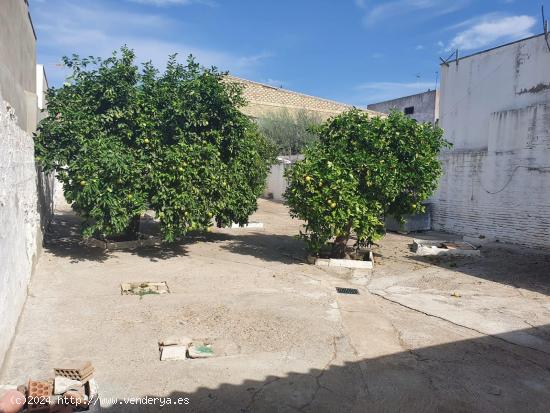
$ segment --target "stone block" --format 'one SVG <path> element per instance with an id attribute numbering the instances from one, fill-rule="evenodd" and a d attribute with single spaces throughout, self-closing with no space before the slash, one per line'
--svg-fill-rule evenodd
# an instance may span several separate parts
<path id="1" fill-rule="evenodd" d="M 465 242 L 445 241 L 413 239 L 413 246 L 412 250 L 418 255 L 423 256 L 476 256 L 480 256 L 480 251 L 470 244 Z"/>
<path id="2" fill-rule="evenodd" d="M 188 348 L 187 345 L 169 345 L 167 346 L 161 346 L 160 361 L 164 361 L 185 360 L 187 357 L 187 352 Z"/>
<path id="3" fill-rule="evenodd" d="M 341 259 L 325 258 L 316 258 L 309 255 L 307 261 L 317 266 L 324 267 L 333 267 L 355 269 L 372 269 L 374 265 L 374 261 L 372 252 L 368 250 L 368 260 Z"/>

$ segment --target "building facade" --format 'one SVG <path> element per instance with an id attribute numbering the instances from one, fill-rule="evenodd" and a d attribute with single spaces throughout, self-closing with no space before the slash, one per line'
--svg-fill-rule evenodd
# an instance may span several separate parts
<path id="1" fill-rule="evenodd" d="M 400 111 L 420 122 L 426 122 L 434 124 L 439 120 L 439 92 L 436 90 L 431 90 L 426 92 L 377 103 L 368 105 L 368 109 L 371 110 L 388 114 L 393 110 Z"/>
<path id="2" fill-rule="evenodd" d="M 243 109 L 243 113 L 252 118 L 258 119 L 268 115 L 275 111 L 282 110 L 286 110 L 291 113 L 303 110 L 314 114 L 322 120 L 325 120 L 352 108 L 352 105 L 345 104 L 284 89 L 232 76 L 227 76 L 228 81 L 236 83 L 243 87 L 243 95 L 248 103 Z M 367 111 L 373 114 L 380 115 L 372 111 Z"/>
<path id="3" fill-rule="evenodd" d="M 550 51 L 544 36 L 540 35 L 452 61 L 441 66 L 440 126 L 445 130 L 445 138 L 453 144 L 452 149 L 444 152 L 442 156 L 444 171 L 437 193 L 433 197 L 433 229 L 477 237 L 487 237 L 506 242 L 541 248 L 550 248 Z"/>

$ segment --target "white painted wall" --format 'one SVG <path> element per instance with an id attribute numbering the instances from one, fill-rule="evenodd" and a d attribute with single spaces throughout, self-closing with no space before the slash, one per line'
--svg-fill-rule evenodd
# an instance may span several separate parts
<path id="1" fill-rule="evenodd" d="M 368 105 L 367 109 L 389 114 L 393 109 L 403 112 L 406 107 L 414 107 L 414 114 L 410 116 L 420 122 L 434 123 L 439 117 L 439 92 L 435 90 L 422 93 Z"/>
<path id="2" fill-rule="evenodd" d="M 34 159 L 34 147 L 32 137 L 20 128 L 14 110 L 0 96 L 0 140 L 1 144 L 0 157 L 0 319 L 0 364 L 8 348 L 27 294 L 27 289 L 40 241 L 40 216 L 38 207 L 37 178 Z"/>
<path id="3" fill-rule="evenodd" d="M 446 139 L 454 144 L 453 148 L 442 156 L 445 172 L 437 192 L 433 198 L 433 229 L 473 236 L 494 237 L 501 241 L 540 248 L 550 248 L 550 53 L 542 35 L 465 58 L 441 67 L 442 76 L 440 95 L 440 124 L 445 131 Z"/>
<path id="4" fill-rule="evenodd" d="M 285 201 L 283 196 L 287 186 L 287 182 L 284 174 L 287 168 L 291 167 L 294 162 L 304 159 L 304 155 L 292 155 L 288 156 L 281 156 L 277 157 L 277 162 L 273 165 L 267 178 L 266 187 L 264 192 L 264 196 L 277 201 Z"/>
<path id="5" fill-rule="evenodd" d="M 277 163 L 272 166 L 269 174 L 267 178 L 267 182 L 266 186 L 265 195 L 274 200 L 279 201 L 283 201 L 283 195 L 287 187 L 286 180 L 284 177 L 285 164 L 281 163 Z"/>

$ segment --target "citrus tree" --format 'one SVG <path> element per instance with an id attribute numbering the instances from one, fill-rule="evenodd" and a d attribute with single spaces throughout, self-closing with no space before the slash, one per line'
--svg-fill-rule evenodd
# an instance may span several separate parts
<path id="1" fill-rule="evenodd" d="M 421 201 L 426 200 L 436 188 L 441 172 L 441 167 L 438 157 L 440 150 L 449 144 L 443 139 L 443 129 L 426 123 L 418 123 L 398 112 L 391 113 L 387 118 L 372 117 L 356 108 L 330 119 L 316 130 L 320 140 L 305 151 L 305 159 L 297 163 L 287 171 L 288 186 L 285 195 L 292 216 L 306 221 L 305 230 L 302 234 L 312 252 L 316 253 L 333 237 L 332 256 L 338 258 L 344 257 L 346 244 L 353 233 L 357 238 L 357 246 L 371 244 L 384 234 L 384 217 L 389 214 L 399 219 L 405 214 L 425 211 Z"/>
<path id="2" fill-rule="evenodd" d="M 49 90 L 47 95 L 49 115 L 41 121 L 35 143 L 37 160 L 46 171 L 55 171 L 63 186 L 65 197 L 84 218 L 83 235 L 107 237 L 122 234 L 135 236 L 140 215 L 149 208 L 156 211 L 164 238 L 169 241 L 191 230 L 205 230 L 213 220 L 221 227 L 233 222 L 244 224 L 257 207 L 257 197 L 261 194 L 273 156 L 273 149 L 254 124 L 238 110 L 245 103 L 239 86 L 223 81 L 224 74 L 214 68 L 204 69 L 189 56 L 186 66 L 178 63 L 175 55 L 170 57 L 165 71 L 161 73 L 150 62 L 137 67 L 133 51 L 123 47 L 120 52 L 107 59 L 73 57 L 64 59 L 65 64 L 73 73 L 61 88 Z"/>

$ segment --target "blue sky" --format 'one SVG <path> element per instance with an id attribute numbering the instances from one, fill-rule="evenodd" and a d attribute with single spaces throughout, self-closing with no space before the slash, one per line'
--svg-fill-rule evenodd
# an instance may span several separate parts
<path id="1" fill-rule="evenodd" d="M 45 64 L 50 85 L 60 85 L 67 71 L 59 64 L 61 56 L 74 53 L 105 57 L 125 43 L 136 51 L 140 61 L 153 60 L 158 67 L 163 65 L 168 54 L 178 52 L 182 59 L 190 52 L 205 66 L 215 65 L 235 75 L 305 93 L 361 106 L 378 101 L 415 93 L 435 87 L 439 56 L 447 57 L 455 47 L 463 55 L 542 32 L 539 0 L 275 0 L 31 0 L 31 13 L 38 38 L 38 61 Z M 550 16 L 550 0 L 543 0 L 547 5 Z"/>

